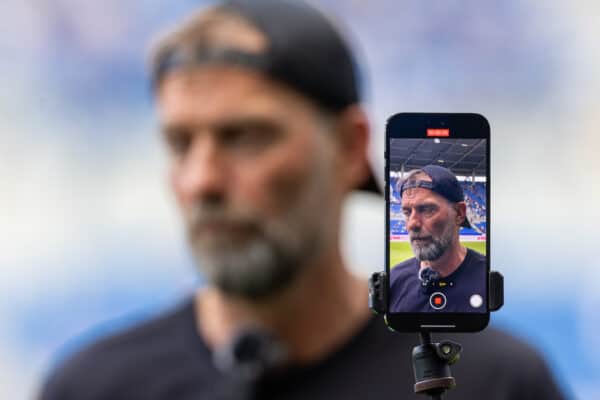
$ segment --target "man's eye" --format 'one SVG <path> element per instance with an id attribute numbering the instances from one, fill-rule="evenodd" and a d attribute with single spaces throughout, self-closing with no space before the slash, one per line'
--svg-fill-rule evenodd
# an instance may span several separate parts
<path id="1" fill-rule="evenodd" d="M 420 210 L 421 213 L 428 216 L 433 214 L 435 212 L 436 208 L 432 206 L 422 206 Z"/>
<path id="2" fill-rule="evenodd" d="M 185 154 L 189 148 L 191 141 L 190 135 L 168 135 L 166 140 L 170 151 L 173 155 L 180 156 Z"/>
<path id="3" fill-rule="evenodd" d="M 237 129 L 230 129 L 224 130 L 221 136 L 221 140 L 223 144 L 230 145 L 244 145 L 251 144 L 257 141 L 259 135 L 255 132 L 250 129 L 246 128 L 241 128 Z"/>
<path id="4" fill-rule="evenodd" d="M 222 144 L 230 147 L 248 150 L 258 150 L 268 145 L 276 140 L 279 135 L 279 130 L 275 127 L 269 124 L 257 124 L 259 123 L 243 126 L 239 126 L 223 129 L 220 136 Z"/>
<path id="5" fill-rule="evenodd" d="M 410 209 L 403 209 L 402 212 L 405 217 L 409 217 L 410 215 Z"/>

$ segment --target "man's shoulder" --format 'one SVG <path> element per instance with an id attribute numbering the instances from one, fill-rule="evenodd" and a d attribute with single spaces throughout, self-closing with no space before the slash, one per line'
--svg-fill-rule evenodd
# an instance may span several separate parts
<path id="1" fill-rule="evenodd" d="M 408 275 L 412 272 L 413 274 L 416 270 L 416 257 L 411 258 L 406 260 L 392 267 L 390 273 L 390 277 L 391 281 L 397 280 L 399 276 L 404 276 Z"/>
<path id="2" fill-rule="evenodd" d="M 470 248 L 467 248 L 467 252 L 469 259 L 469 264 L 475 265 L 486 264 L 486 256 L 483 254 L 477 251 Z"/>
<path id="3" fill-rule="evenodd" d="M 110 336 L 101 339 L 80 352 L 68 362 L 85 362 L 90 359 L 113 357 L 123 358 L 136 354 L 139 349 L 146 351 L 157 351 L 155 344 L 160 343 L 164 346 L 180 346 L 182 336 L 186 336 L 194 323 L 193 314 L 193 306 L 191 300 L 186 301 L 170 309 L 131 327 Z"/>
<path id="4" fill-rule="evenodd" d="M 190 362 L 189 342 L 194 339 L 193 303 L 189 300 L 172 309 L 123 331 L 102 339 L 83 349 L 62 363 L 55 369 L 46 383 L 42 399 L 70 399 L 78 393 L 89 393 L 88 398 L 92 399 L 95 388 L 108 391 L 114 386 L 135 380 L 152 370 L 167 369 L 176 364 L 183 367 Z"/>
<path id="5" fill-rule="evenodd" d="M 506 359 L 505 355 L 510 354 L 511 358 L 516 355 L 518 357 L 520 354 L 524 360 L 539 359 L 539 354 L 534 348 L 524 341 L 515 336 L 495 327 L 488 327 L 483 331 L 475 333 L 465 333 L 449 334 L 448 337 L 459 342 L 467 343 L 468 351 L 477 354 L 485 355 L 486 358 L 492 356 L 499 356 L 499 359 Z"/>
<path id="6" fill-rule="evenodd" d="M 415 284 L 418 279 L 418 271 L 419 267 L 417 259 L 413 257 L 394 266 L 390 272 L 389 282 L 390 286 L 389 295 L 389 309 L 393 312 L 401 310 L 412 309 L 416 306 L 409 302 L 417 297 L 409 294 L 410 293 L 414 294 L 414 291 L 419 289 Z"/>
<path id="7" fill-rule="evenodd" d="M 559 387 L 544 357 L 539 350 L 524 341 L 502 330 L 492 327 L 478 333 L 448 335 L 447 338 L 463 344 L 463 354 L 460 361 L 452 367 L 465 386 L 475 386 L 482 382 L 492 383 L 498 387 L 498 390 L 506 394 L 506 398 L 513 398 L 518 399 L 527 398 L 563 399 L 564 395 Z"/>

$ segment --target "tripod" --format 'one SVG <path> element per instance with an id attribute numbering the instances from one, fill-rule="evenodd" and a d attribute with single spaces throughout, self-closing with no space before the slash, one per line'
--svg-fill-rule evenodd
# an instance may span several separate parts
<path id="1" fill-rule="evenodd" d="M 441 400 L 445 392 L 456 385 L 454 377 L 451 376 L 450 365 L 458 361 L 462 348 L 460 344 L 450 341 L 443 341 L 439 343 L 432 343 L 430 332 L 420 332 L 421 345 L 414 347 L 412 353 L 412 362 L 415 379 L 414 392 L 429 395 L 434 400 Z"/>

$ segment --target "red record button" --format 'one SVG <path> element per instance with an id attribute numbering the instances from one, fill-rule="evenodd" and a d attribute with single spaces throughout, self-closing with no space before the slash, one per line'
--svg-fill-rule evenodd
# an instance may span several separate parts
<path id="1" fill-rule="evenodd" d="M 440 292 L 436 292 L 431 295 L 429 300 L 430 304 L 431 307 L 437 310 L 443 309 L 446 305 L 447 301 L 445 295 Z"/>

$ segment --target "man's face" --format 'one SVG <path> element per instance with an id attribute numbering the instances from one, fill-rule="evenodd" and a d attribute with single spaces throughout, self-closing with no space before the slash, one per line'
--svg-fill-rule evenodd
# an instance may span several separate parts
<path id="1" fill-rule="evenodd" d="M 241 297 L 258 298 L 265 297 L 290 283 L 303 265 L 321 252 L 324 247 L 336 243 L 336 232 L 330 216 L 335 206 L 336 179 L 333 164 L 334 147 L 327 124 L 311 103 L 295 92 L 270 80 L 255 72 L 235 67 L 209 66 L 189 71 L 176 72 L 166 76 L 159 89 L 158 106 L 164 136 L 172 155 L 170 181 L 187 226 L 188 236 L 201 269 L 208 279 L 224 291 Z"/>
<path id="2" fill-rule="evenodd" d="M 402 196 L 402 211 L 406 219 L 406 227 L 409 234 L 410 243 L 416 258 L 422 261 L 433 261 L 439 259 L 455 242 L 458 238 L 458 229 L 457 212 L 447 200 L 433 191 L 423 188 L 412 188 L 406 190 Z"/>

